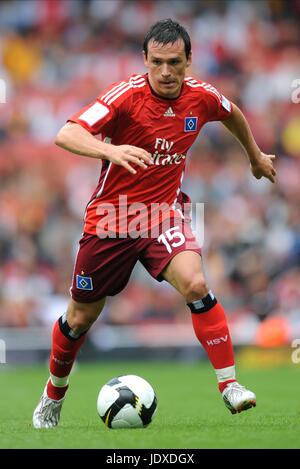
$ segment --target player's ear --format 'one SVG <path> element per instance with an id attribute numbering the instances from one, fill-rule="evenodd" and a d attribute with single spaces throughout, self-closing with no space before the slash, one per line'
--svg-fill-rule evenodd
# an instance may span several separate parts
<path id="1" fill-rule="evenodd" d="M 148 59 L 147 59 L 145 51 L 143 51 L 143 55 L 144 63 L 147 68 L 148 65 Z"/>
<path id="2" fill-rule="evenodd" d="M 192 61 L 192 52 L 190 52 L 188 57 L 187 60 L 187 67 L 189 67 L 191 65 Z"/>

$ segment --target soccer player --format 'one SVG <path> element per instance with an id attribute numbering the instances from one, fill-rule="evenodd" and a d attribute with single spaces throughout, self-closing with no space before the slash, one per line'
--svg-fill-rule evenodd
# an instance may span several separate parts
<path id="1" fill-rule="evenodd" d="M 167 19 L 155 23 L 145 36 L 143 48 L 144 62 L 149 72 L 143 75 L 133 75 L 128 79 L 110 86 L 91 103 L 71 117 L 58 133 L 55 144 L 76 154 L 101 160 L 102 164 L 99 182 L 86 208 L 83 236 L 80 241 L 74 269 L 71 297 L 67 310 L 54 325 L 50 358 L 50 375 L 39 403 L 33 414 L 33 427 L 38 428 L 50 428 L 58 424 L 72 366 L 78 351 L 86 338 L 86 333 L 101 313 L 107 296 L 117 295 L 125 286 L 138 259 L 155 279 L 167 281 L 183 296 L 190 310 L 195 334 L 205 350 L 216 374 L 219 389 L 226 405 L 233 414 L 247 409 L 256 405 L 256 395 L 236 381 L 233 349 L 224 309 L 208 286 L 203 271 L 200 248 L 188 223 L 180 223 L 185 216 L 180 208 L 188 198 L 180 189 L 184 171 L 186 155 L 203 125 L 209 121 L 220 121 L 239 141 L 247 153 L 252 173 L 258 179 L 264 177 L 274 183 L 276 174 L 273 164 L 274 155 L 266 155 L 258 148 L 245 117 L 239 109 L 211 85 L 186 75 L 186 71 L 191 63 L 191 42 L 187 31 L 177 22 Z M 139 236 L 131 235 L 130 224 L 135 222 L 136 206 L 151 210 L 154 203 L 170 207 L 154 214 L 148 227 L 147 216 L 139 219 L 143 229 Z M 152 227 L 159 229 L 153 236 Z M 165 227 L 166 217 L 169 225 Z"/>

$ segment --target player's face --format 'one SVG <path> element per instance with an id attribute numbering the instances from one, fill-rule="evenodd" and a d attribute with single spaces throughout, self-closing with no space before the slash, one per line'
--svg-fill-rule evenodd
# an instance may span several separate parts
<path id="1" fill-rule="evenodd" d="M 191 64 L 191 53 L 187 60 L 185 52 L 184 42 L 181 38 L 174 43 L 164 45 L 151 40 L 148 44 L 148 50 L 147 59 L 144 52 L 144 62 L 148 70 L 148 76 L 152 89 L 160 96 L 168 98 L 175 98 L 179 96 L 182 84 L 185 77 L 186 68 Z"/>

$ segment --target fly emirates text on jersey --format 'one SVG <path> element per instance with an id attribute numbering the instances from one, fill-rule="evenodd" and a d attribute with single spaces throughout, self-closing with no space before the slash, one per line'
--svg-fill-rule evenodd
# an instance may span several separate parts
<path id="1" fill-rule="evenodd" d="M 163 138 L 156 138 L 155 145 L 155 151 L 152 156 L 154 164 L 159 165 L 176 164 L 176 165 L 180 164 L 182 160 L 185 160 L 186 154 L 176 153 L 171 154 L 171 150 L 174 144 L 174 141 L 169 141 Z"/>

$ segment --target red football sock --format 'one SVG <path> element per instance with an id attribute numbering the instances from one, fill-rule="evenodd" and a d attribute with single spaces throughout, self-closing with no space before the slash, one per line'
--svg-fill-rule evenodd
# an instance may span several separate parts
<path id="1" fill-rule="evenodd" d="M 68 384 L 67 386 L 60 387 L 56 386 L 55 387 L 52 383 L 50 379 L 49 380 L 47 384 L 47 393 L 48 397 L 55 400 L 59 400 L 63 398 L 68 388 Z"/>
<path id="2" fill-rule="evenodd" d="M 227 380 L 223 382 L 219 382 L 218 385 L 219 391 L 222 393 L 229 383 L 234 382 L 237 380 L 235 379 L 230 379 L 228 380 Z"/>
<path id="3" fill-rule="evenodd" d="M 211 293 L 201 300 L 195 301 L 187 305 L 191 308 L 192 314 L 192 320 L 195 333 L 198 339 L 206 351 L 211 362 L 218 376 L 218 380 L 228 384 L 228 382 L 235 380 L 235 377 L 227 376 L 223 379 L 219 376 L 218 370 L 222 371 L 224 369 L 234 366 L 234 353 L 232 343 L 224 310 Z"/>
<path id="4" fill-rule="evenodd" d="M 78 338 L 74 338 L 70 335 L 68 336 L 70 329 L 66 321 L 63 324 L 61 317 L 54 325 L 52 336 L 52 347 L 50 355 L 50 373 L 56 377 L 61 378 L 69 376 L 78 351 L 85 340 L 86 334 L 82 334 Z M 69 386 L 54 386 L 49 379 L 47 387 L 48 397 L 55 399 L 59 399 L 63 397 L 68 387 Z"/>

